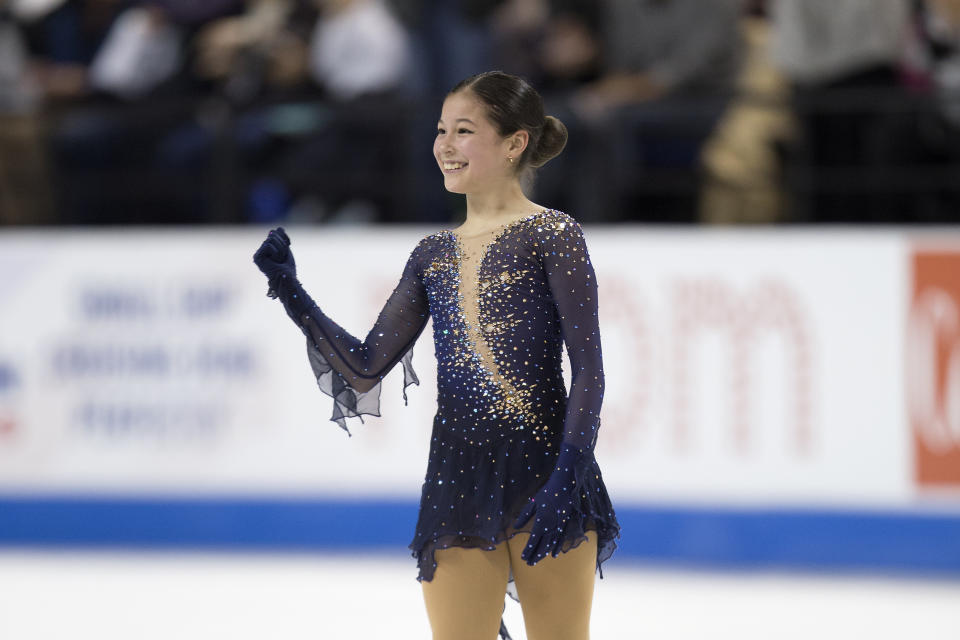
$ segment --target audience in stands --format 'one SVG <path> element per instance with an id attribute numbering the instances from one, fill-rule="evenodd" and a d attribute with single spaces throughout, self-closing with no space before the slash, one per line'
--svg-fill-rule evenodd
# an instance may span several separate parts
<path id="1" fill-rule="evenodd" d="M 684 223 L 694 219 L 697 166 L 701 147 L 731 97 L 742 54 L 738 3 L 733 0 L 608 0 L 602 3 L 597 35 L 602 63 L 597 76 L 551 101 L 551 105 L 570 130 L 570 153 L 543 169 L 538 187 L 549 201 L 560 202 L 586 221 L 631 220 Z"/>
<path id="2" fill-rule="evenodd" d="M 890 145 L 902 123 L 900 65 L 911 14 L 910 0 L 775 0 L 771 5 L 774 61 L 792 82 L 796 109 L 803 127 L 806 144 L 803 167 L 809 170 L 810 189 L 795 192 L 796 198 L 808 197 L 802 219 L 816 222 L 864 222 L 875 216 L 889 217 L 894 200 L 884 190 L 891 187 L 896 178 L 895 149 Z"/>
<path id="3" fill-rule="evenodd" d="M 444 222 L 456 217 L 456 199 L 443 199 L 429 150 L 439 101 L 456 80 L 484 69 L 500 68 L 527 76 L 547 97 L 548 108 L 570 128 L 569 150 L 540 173 L 531 195 L 565 208 L 584 221 L 709 222 L 941 222 L 956 206 L 960 190 L 947 178 L 960 162 L 960 26 L 960 0 L 210 0 L 0 0 L 0 223 L 227 223 L 289 219 L 322 222 Z"/>
<path id="4" fill-rule="evenodd" d="M 789 107 L 790 85 L 783 73 L 773 65 L 770 54 L 771 31 L 765 1 L 749 2 L 741 22 L 741 29 L 746 49 L 744 62 L 741 67 L 734 96 L 705 145 L 701 155 L 702 179 L 698 209 L 700 220 L 708 224 L 771 223 L 790 221 L 793 217 L 783 178 L 782 161 L 785 149 L 797 143 L 797 120 Z"/>

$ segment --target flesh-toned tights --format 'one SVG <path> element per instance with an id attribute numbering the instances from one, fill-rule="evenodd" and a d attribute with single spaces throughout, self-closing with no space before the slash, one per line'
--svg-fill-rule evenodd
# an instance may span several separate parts
<path id="1" fill-rule="evenodd" d="M 597 548 L 595 532 L 589 530 L 587 541 L 555 558 L 547 557 L 531 567 L 522 560 L 520 555 L 530 535 L 526 533 L 518 533 L 492 550 L 472 549 L 453 547 L 437 551 L 435 555 L 437 565 L 433 581 L 422 581 L 423 594 L 434 640 L 495 640 L 499 627 L 509 575 L 512 568 L 523 615 L 528 640 L 588 640 L 590 613 L 594 588 Z"/>

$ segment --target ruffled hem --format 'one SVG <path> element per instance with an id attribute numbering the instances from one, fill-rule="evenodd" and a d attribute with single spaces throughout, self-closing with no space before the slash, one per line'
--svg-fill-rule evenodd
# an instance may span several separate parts
<path id="1" fill-rule="evenodd" d="M 597 559 L 596 568 L 602 580 L 602 564 L 612 555 L 616 548 L 616 539 L 620 537 L 620 529 L 598 465 L 591 452 L 583 462 L 575 467 L 576 490 L 581 498 L 577 503 L 579 518 L 574 518 L 568 523 L 560 537 L 562 541 L 559 549 L 563 554 L 587 539 L 582 533 L 587 530 L 595 530 L 598 536 Z"/>
<path id="2" fill-rule="evenodd" d="M 620 536 L 620 527 L 595 460 L 591 454 L 585 464 L 579 465 L 576 470 L 577 490 L 580 496 L 577 506 L 577 516 L 570 519 L 558 537 L 558 548 L 560 553 L 565 553 L 577 547 L 587 540 L 586 532 L 595 531 L 597 536 L 597 570 L 602 580 L 602 564 L 611 557 L 617 546 L 616 541 Z M 532 527 L 533 518 L 518 530 L 512 527 L 530 496 L 535 494 L 536 487 L 516 501 L 516 505 L 498 518 L 499 527 L 493 535 L 485 536 L 478 532 L 449 531 L 439 530 L 428 538 L 418 535 L 409 546 L 412 554 L 418 561 L 418 581 L 431 581 L 436 567 L 435 551 L 452 547 L 492 549 L 520 533 L 529 533 Z"/>
<path id="3" fill-rule="evenodd" d="M 516 443 L 509 439 L 501 441 L 489 448 L 462 447 L 453 435 L 435 431 L 415 535 L 409 547 L 418 565 L 417 581 L 432 581 L 437 566 L 436 551 L 454 547 L 491 550 L 520 533 L 529 533 L 535 523 L 532 517 L 520 528 L 512 527 L 533 496 L 538 492 L 557 462 L 556 449 L 550 443 L 535 441 L 525 442 L 525 449 L 516 450 Z M 580 460 L 575 471 L 578 499 L 573 517 L 566 524 L 556 547 L 562 554 L 587 541 L 587 532 L 594 531 L 597 539 L 597 570 L 603 578 L 601 566 L 614 552 L 620 529 L 597 463 L 592 453 Z M 483 469 L 483 473 L 474 473 L 466 485 L 448 464 L 455 456 L 457 468 Z M 508 596 L 519 603 L 511 569 L 507 591 Z M 501 620 L 501 640 L 509 640 L 509 634 Z"/>
<path id="4" fill-rule="evenodd" d="M 351 436 L 345 419 L 357 417 L 363 423 L 363 415 L 380 416 L 380 399 L 382 384 L 382 378 L 367 391 L 359 391 L 352 387 L 349 383 L 338 371 L 333 368 L 312 340 L 308 336 L 307 343 L 308 358 L 320 390 L 333 399 L 333 410 L 330 420 L 335 422 Z M 413 346 L 411 346 L 400 359 L 404 374 L 404 379 L 402 391 L 405 405 L 408 401 L 406 388 L 412 384 L 420 385 L 419 379 L 412 366 Z"/>
<path id="5" fill-rule="evenodd" d="M 465 548 L 480 548 L 486 550 L 494 550 L 497 546 L 521 533 L 529 533 L 529 527 L 512 531 L 509 535 L 503 533 L 493 538 L 449 534 L 427 543 L 420 550 L 410 546 L 412 556 L 418 560 L 419 574 L 416 580 L 429 582 L 433 579 L 436 566 L 435 555 L 437 551 L 454 547 Z M 620 538 L 620 529 L 616 521 L 609 523 L 594 519 L 583 521 L 582 532 L 563 540 L 560 553 L 565 553 L 578 547 L 589 539 L 586 534 L 592 531 L 596 533 L 598 543 L 596 568 L 601 579 L 603 578 L 602 564 L 608 560 L 617 548 L 616 539 Z M 513 599 L 518 600 L 512 593 Z"/>

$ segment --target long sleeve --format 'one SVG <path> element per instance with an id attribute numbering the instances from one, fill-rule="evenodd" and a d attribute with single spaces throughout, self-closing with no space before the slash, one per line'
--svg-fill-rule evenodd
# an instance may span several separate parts
<path id="1" fill-rule="evenodd" d="M 565 416 L 563 442 L 580 454 L 592 453 L 600 424 L 599 416 L 604 392 L 604 376 L 598 312 L 597 281 L 580 224 L 569 216 L 562 220 L 544 225 L 540 233 L 543 266 L 552 292 L 571 367 L 571 382 Z"/>
<path id="2" fill-rule="evenodd" d="M 373 327 L 363 341 L 356 338 L 325 314 L 296 282 L 284 284 L 300 289 L 293 295 L 281 295 L 288 314 L 306 335 L 309 361 L 322 391 L 334 398 L 333 420 L 346 430 L 345 417 L 360 417 L 364 414 L 379 416 L 379 403 L 381 380 L 398 362 L 402 362 L 404 371 L 404 397 L 406 401 L 406 387 L 419 381 L 411 366 L 413 345 L 423 330 L 429 317 L 428 301 L 422 278 L 419 259 L 422 242 L 410 255 L 399 282 L 384 305 Z"/>
<path id="3" fill-rule="evenodd" d="M 519 529 L 532 519 L 529 540 L 520 555 L 531 566 L 547 555 L 556 556 L 585 537 L 586 523 L 602 523 L 613 517 L 594 454 L 600 422 L 599 416 L 604 390 L 604 379 L 598 317 L 597 282 L 580 225 L 571 217 L 565 215 L 538 227 L 541 260 L 550 288 L 571 366 L 571 382 L 564 419 L 564 428 L 554 469 L 515 520 L 514 527 Z"/>

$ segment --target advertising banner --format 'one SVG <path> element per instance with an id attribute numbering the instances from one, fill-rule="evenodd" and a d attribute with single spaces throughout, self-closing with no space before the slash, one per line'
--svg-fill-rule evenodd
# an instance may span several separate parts
<path id="1" fill-rule="evenodd" d="M 624 226 L 585 229 L 597 276 L 606 385 L 597 455 L 612 497 L 625 517 L 701 517 L 718 509 L 736 513 L 894 514 L 895 518 L 947 517 L 949 527 L 960 523 L 960 233 L 835 230 L 682 231 Z M 195 229 L 134 231 L 5 232 L 0 238 L 0 495 L 7 497 L 6 522 L 0 513 L 0 539 L 29 518 L 10 515 L 44 502 L 52 523 L 63 500 L 181 501 L 256 501 L 260 520 L 275 501 L 325 501 L 323 511 L 352 519 L 383 513 L 401 504 L 403 531 L 419 496 L 436 399 L 433 335 L 429 323 L 414 349 L 413 366 L 421 381 L 402 397 L 402 372 L 394 369 L 381 384 L 381 416 L 349 421 L 352 438 L 330 421 L 333 405 L 313 381 L 303 337 L 277 302 L 266 297 L 266 281 L 251 261 L 264 229 Z M 291 228 L 300 281 L 325 312 L 356 337 L 365 337 L 418 241 L 432 228 Z M 33 535 L 27 525 L 13 540 Z"/>

